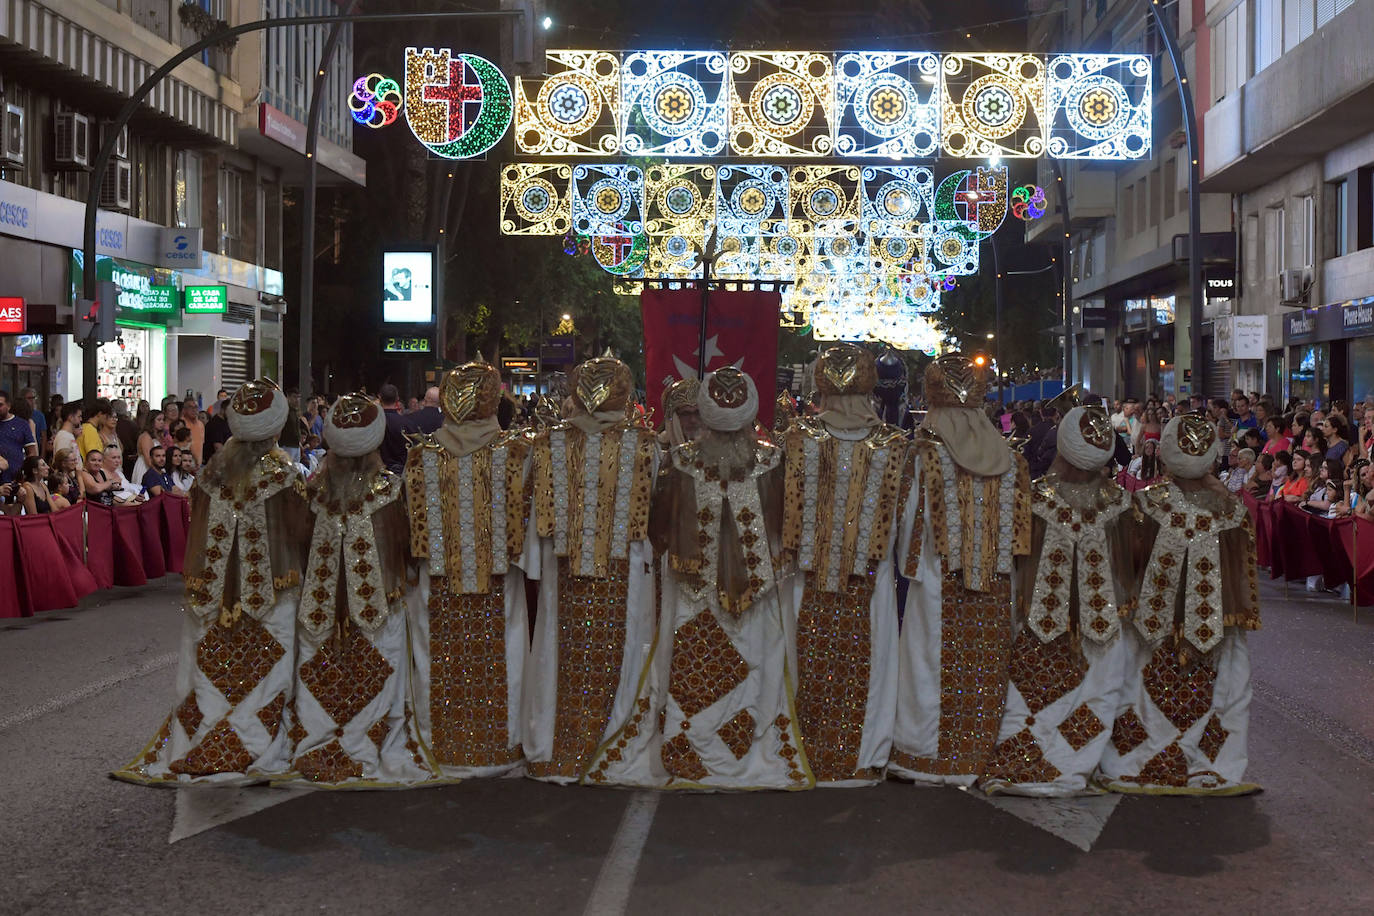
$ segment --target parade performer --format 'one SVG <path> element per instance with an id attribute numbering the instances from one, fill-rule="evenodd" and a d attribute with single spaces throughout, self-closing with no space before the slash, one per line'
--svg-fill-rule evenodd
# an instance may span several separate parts
<path id="1" fill-rule="evenodd" d="M 707 375 L 698 394 L 698 407 L 706 431 L 699 440 L 674 449 L 653 501 L 654 547 L 667 554 L 671 574 L 665 578 L 661 620 L 654 661 L 629 722 L 603 746 L 594 772 L 615 783 L 690 789 L 802 789 L 813 785 L 794 712 L 794 688 L 781 601 L 779 573 L 783 470 L 781 449 L 755 435 L 758 396 L 750 377 L 732 366 Z"/>
<path id="2" fill-rule="evenodd" d="M 527 771 L 534 778 L 559 783 L 577 782 L 587 777 L 598 747 L 630 719 L 655 632 L 655 583 L 652 549 L 648 537 L 650 497 L 657 463 L 654 431 L 633 421 L 631 413 L 632 376 L 626 364 L 608 354 L 576 366 L 571 376 L 571 410 L 565 422 L 541 431 L 534 443 L 533 494 L 538 553 L 528 574 L 540 577 L 539 606 L 524 692 Z"/>
<path id="3" fill-rule="evenodd" d="M 808 760 L 819 785 L 849 785 L 880 781 L 888 759 L 896 710 L 898 625 L 893 537 L 908 442 L 901 431 L 880 421 L 871 398 L 877 381 L 874 356 L 858 346 L 847 344 L 826 348 L 814 369 L 821 413 L 794 421 L 787 436 L 783 545 L 805 575 L 794 577 L 791 600 L 797 659 L 797 716 Z"/>
<path id="4" fill-rule="evenodd" d="M 1012 645 L 1006 705 L 996 748 L 979 783 L 985 792 L 1049 797 L 1084 794 L 1106 747 L 1120 698 L 1127 650 L 1121 631 L 1121 616 L 1129 611 L 1134 594 L 1133 551 L 1134 524 L 1130 494 L 1105 472 L 1116 444 L 1109 419 L 1101 408 L 1076 406 L 1066 412 L 1057 430 L 1057 456 L 1048 474 L 1032 483 L 1032 547 L 1018 580 L 1019 630 Z"/>
<path id="5" fill-rule="evenodd" d="M 422 738 L 446 776 L 470 777 L 498 775 L 518 767 L 523 758 L 521 700 L 524 666 L 529 644 L 524 566 L 530 563 L 526 549 L 530 502 L 526 471 L 533 435 L 519 431 L 502 432 L 497 417 L 502 388 L 497 370 L 480 358 L 446 373 L 440 385 L 440 404 L 445 424 L 410 449 L 406 466 L 411 552 L 420 562 L 420 585 L 411 615 L 416 713 Z"/>
<path id="6" fill-rule="evenodd" d="M 262 379 L 244 384 L 229 401 L 227 417 L 232 437 L 199 476 L 191 492 L 191 522 L 185 562 L 186 615 L 177 680 L 177 704 L 145 751 L 114 775 L 135 782 L 177 784 L 192 782 L 243 784 L 282 775 L 290 768 L 296 617 L 300 594 L 302 560 L 312 532 L 304 487 L 295 464 L 275 443 L 288 415 L 287 397 L 270 381 Z"/>
<path id="7" fill-rule="evenodd" d="M 408 530 L 401 478 L 385 469 L 378 451 L 387 429 L 381 406 L 361 393 L 341 396 L 328 411 L 323 430 L 329 452 L 306 487 L 314 522 L 299 613 L 295 700 L 297 736 L 293 769 L 302 778 L 318 785 L 400 787 L 437 776 L 418 743 L 410 703 L 410 657 L 405 606 Z"/>
<path id="8" fill-rule="evenodd" d="M 1025 460 L 1012 452 L 982 411 L 987 386 L 986 369 L 963 354 L 948 354 L 933 361 L 925 371 L 925 397 L 930 408 L 912 446 L 911 483 L 907 491 L 899 548 L 904 575 L 911 580 L 901 635 L 898 705 L 890 772 L 919 782 L 970 785 L 977 778 L 995 745 L 1004 705 L 1012 632 L 1012 558 L 1027 555 L 1030 544 L 1030 486 Z"/>
<path id="9" fill-rule="evenodd" d="M 676 380 L 665 389 L 661 401 L 665 417 L 665 428 L 659 435 L 659 443 L 666 450 L 697 438 L 701 431 L 700 419 L 697 407 L 697 399 L 700 383 L 696 377 Z"/>
<path id="10" fill-rule="evenodd" d="M 1212 475 L 1220 446 L 1214 427 L 1203 418 L 1190 415 L 1173 418 L 1162 432 L 1160 451 L 1169 479 L 1135 494 L 1153 540 L 1140 591 L 1123 696 L 1098 778 L 1114 791 L 1153 794 L 1241 794 L 1258 788 L 1244 781 L 1251 688 L 1247 631 L 1260 628 L 1254 529 L 1246 508 Z"/>

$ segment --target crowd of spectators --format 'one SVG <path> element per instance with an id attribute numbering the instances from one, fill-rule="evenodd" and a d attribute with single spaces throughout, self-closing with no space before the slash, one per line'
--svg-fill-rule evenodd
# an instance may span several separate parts
<path id="1" fill-rule="evenodd" d="M 1352 516 L 1374 521 L 1374 394 L 1352 405 L 1338 398 L 1322 406 L 1295 398 L 1280 406 L 1270 397 L 1236 389 L 1230 399 L 1193 397 L 1184 405 L 1172 396 L 1148 399 L 1142 404 L 1136 397 L 1111 402 L 1108 409 L 1119 440 L 1115 458 L 1121 483 L 1135 489 L 1161 479 L 1166 470 L 1157 452 L 1163 425 L 1180 411 L 1207 416 L 1225 445 L 1217 466 L 1217 478 L 1235 495 L 1244 491 L 1258 501 L 1282 500 L 1310 513 L 1329 518 Z M 1057 414 L 1049 403 L 1018 402 L 1000 411 L 990 407 L 994 419 L 1024 453 L 1033 477 L 1044 475 L 1055 456 Z M 1309 591 L 1322 589 L 1319 577 L 1308 580 Z"/>

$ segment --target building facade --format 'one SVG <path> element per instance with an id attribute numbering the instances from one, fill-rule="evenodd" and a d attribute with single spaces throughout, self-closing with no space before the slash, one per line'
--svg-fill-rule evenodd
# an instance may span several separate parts
<path id="1" fill-rule="evenodd" d="M 1215 283 L 1203 309 L 1203 351 L 1195 362 L 1190 350 L 1188 150 L 1183 129 L 1178 80 L 1147 7 L 1139 0 L 1074 0 L 1049 6 L 1030 22 L 1030 46 L 1036 50 L 1150 54 L 1154 61 L 1152 157 L 1134 162 L 1084 162 L 1039 160 L 1036 182 L 1045 188 L 1051 208 L 1044 218 L 1028 226 L 1027 241 L 1059 244 L 1067 228 L 1071 244 L 1069 324 L 1073 380 L 1102 395 L 1226 394 L 1230 388 L 1229 367 L 1212 359 L 1217 320 L 1230 314 L 1232 300 L 1214 294 L 1226 288 Z M 1235 246 L 1229 194 L 1205 192 L 1201 197 L 1202 260 L 1208 278 L 1220 280 L 1234 272 Z M 1209 70 L 1209 34 L 1200 4 L 1186 1 L 1166 7 L 1165 16 L 1175 17 L 1186 74 L 1190 76 L 1200 122 L 1205 116 L 1208 100 L 1196 72 Z M 1061 179 L 1067 195 L 1067 223 L 1059 208 L 1057 188 Z"/>
<path id="2" fill-rule="evenodd" d="M 1208 141 L 1203 161 L 1203 188 L 1233 194 L 1240 253 L 1237 312 L 1263 324 L 1263 357 L 1236 361 L 1236 372 L 1247 388 L 1264 389 L 1277 399 L 1358 400 L 1374 394 L 1374 61 L 1368 51 L 1369 36 L 1374 35 L 1374 0 L 1207 0 L 1206 18 L 1213 35 L 1211 102 L 1205 125 Z"/>
<path id="3" fill-rule="evenodd" d="M 0 6 L 0 73 L 4 124 L 0 187 L 0 301 L 18 304 L 19 321 L 0 321 L 0 386 L 77 398 L 87 390 L 76 334 L 84 265 L 81 250 L 84 202 L 93 181 L 100 187 L 95 271 L 118 286 L 117 340 L 98 348 L 96 391 L 103 396 L 156 403 L 167 393 L 209 404 L 217 392 L 262 373 L 280 379 L 283 360 L 282 187 L 300 181 L 304 167 L 304 115 L 325 26 L 246 34 L 231 46 L 213 48 L 184 63 L 156 88 L 118 140 L 116 157 L 101 176 L 90 165 L 116 113 L 142 81 L 171 56 L 228 22 L 336 11 L 329 0 L 8 0 Z M 351 67 L 351 36 L 345 35 L 327 83 L 318 160 L 322 182 L 363 182 L 363 162 L 351 153 L 346 103 Z M 194 252 L 198 236 L 203 250 L 198 265 L 165 251 Z M 188 295 L 191 286 L 210 291 Z"/>

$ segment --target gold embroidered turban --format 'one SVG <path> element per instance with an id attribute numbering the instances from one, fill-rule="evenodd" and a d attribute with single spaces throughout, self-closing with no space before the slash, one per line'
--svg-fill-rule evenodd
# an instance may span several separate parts
<path id="1" fill-rule="evenodd" d="M 324 427 L 324 436 L 331 451 L 342 457 L 357 457 L 369 454 L 379 447 L 385 435 L 386 427 L 384 415 L 378 404 L 362 392 L 342 396 L 330 407 Z"/>
<path id="2" fill-rule="evenodd" d="M 937 358 L 926 367 L 924 376 L 926 400 L 930 408 L 955 407 L 981 407 L 985 398 L 988 383 L 986 365 L 979 365 L 973 358 L 961 353 L 950 353 Z"/>
<path id="3" fill-rule="evenodd" d="M 662 399 L 662 403 L 665 419 L 670 419 L 680 410 L 686 407 L 694 411 L 697 407 L 697 400 L 700 387 L 700 380 L 694 377 L 676 380 L 666 388 Z"/>
<path id="4" fill-rule="evenodd" d="M 839 344 L 825 348 L 817 363 L 815 373 L 815 386 L 822 395 L 872 394 L 877 382 L 876 360 L 870 352 L 853 344 Z"/>
<path id="5" fill-rule="evenodd" d="M 483 420 L 495 415 L 501 398 L 501 386 L 499 372 L 480 356 L 476 360 L 468 362 L 445 374 L 440 387 L 440 403 L 442 412 L 449 421 L 459 423 L 468 420 Z"/>
<path id="6" fill-rule="evenodd" d="M 747 428 L 754 422 L 758 411 L 758 394 L 752 379 L 738 368 L 728 366 L 707 375 L 699 391 L 697 404 L 703 423 L 708 429 L 724 432 L 732 432 Z"/>
<path id="7" fill-rule="evenodd" d="M 1183 479 L 1199 479 L 1214 470 L 1220 447 L 1215 428 L 1203 417 L 1189 414 L 1172 418 L 1161 434 L 1160 455 L 1167 471 L 1174 476 Z"/>
<path id="8" fill-rule="evenodd" d="M 608 354 L 581 363 L 571 371 L 570 379 L 574 401 L 590 414 L 605 411 L 624 410 L 629 404 L 633 389 L 633 378 L 627 364 Z"/>

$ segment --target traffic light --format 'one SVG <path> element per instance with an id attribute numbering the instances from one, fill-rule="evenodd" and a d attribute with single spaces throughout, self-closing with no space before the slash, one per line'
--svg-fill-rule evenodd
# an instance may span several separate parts
<path id="1" fill-rule="evenodd" d="M 523 13 L 518 17 L 511 17 L 502 21 L 502 50 L 505 68 L 509 73 L 525 76 L 541 76 L 544 70 L 545 33 L 552 24 L 545 12 L 543 0 L 501 0 L 500 10 Z"/>
<path id="2" fill-rule="evenodd" d="M 116 339 L 115 316 L 116 305 L 118 301 L 118 288 L 112 281 L 100 281 L 97 286 L 97 299 L 78 299 L 76 312 L 78 343 L 89 340 L 99 343 L 111 342 Z"/>

